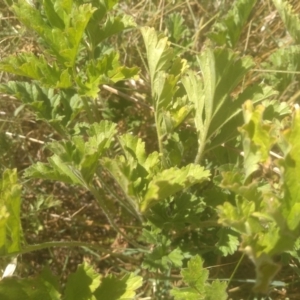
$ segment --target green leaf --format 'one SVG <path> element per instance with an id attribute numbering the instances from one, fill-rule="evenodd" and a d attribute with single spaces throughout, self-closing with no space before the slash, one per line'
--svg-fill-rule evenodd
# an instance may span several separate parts
<path id="1" fill-rule="evenodd" d="M 300 213 L 300 188 L 298 179 L 300 175 L 300 160 L 298 150 L 300 146 L 300 110 L 297 105 L 294 112 L 291 128 L 285 132 L 284 137 L 285 141 L 288 145 L 288 148 L 284 149 L 284 159 L 280 160 L 280 164 L 283 169 L 283 189 L 284 193 L 283 206 L 283 215 L 286 217 L 288 228 L 298 234 L 300 229 L 300 221 L 298 217 Z"/>
<path id="2" fill-rule="evenodd" d="M 237 43 L 250 14 L 257 1 L 255 0 L 235 0 L 233 4 L 231 9 L 227 12 L 226 16 L 220 21 L 215 23 L 212 32 L 208 33 L 209 38 L 221 46 L 226 45 L 230 47 L 234 48 Z"/>
<path id="3" fill-rule="evenodd" d="M 155 176 L 149 183 L 148 188 L 140 207 L 142 213 L 144 212 L 157 202 L 157 201 L 162 200 L 172 195 L 197 183 L 199 183 L 209 179 L 210 173 L 209 171 L 198 165 L 191 164 L 187 166 L 180 169 L 176 168 L 172 168 L 164 170 L 160 173 Z"/>
<path id="4" fill-rule="evenodd" d="M 93 294 L 100 285 L 101 281 L 101 275 L 95 272 L 91 266 L 86 263 L 78 266 L 77 271 L 69 276 L 66 285 L 64 296 L 64 300 L 72 300 L 91 299 L 96 300 Z"/>
<path id="5" fill-rule="evenodd" d="M 236 207 L 229 203 L 230 202 L 225 202 L 222 206 L 218 206 L 219 222 L 224 225 L 232 227 L 233 229 L 242 234 L 248 234 L 255 233 L 259 232 L 262 228 L 256 223 L 253 224 L 254 220 L 251 219 L 251 216 L 255 210 L 255 206 L 254 202 L 244 201 L 237 201 Z"/>
<path id="6" fill-rule="evenodd" d="M 70 125 L 72 121 L 83 108 L 82 100 L 78 95 L 73 92 L 68 90 L 62 91 L 58 91 L 55 89 L 49 89 L 41 87 L 37 82 L 27 83 L 29 82 L 17 82 L 11 81 L 7 83 L 0 85 L 0 91 L 8 94 L 14 96 L 28 106 L 29 106 L 36 112 L 38 120 L 43 120 L 49 123 L 57 131 L 64 136 L 66 133 L 66 127 Z"/>
<path id="7" fill-rule="evenodd" d="M 228 296 L 226 291 L 228 287 L 226 283 L 227 282 L 221 282 L 218 280 L 211 282 L 211 285 L 207 285 L 205 288 L 205 293 L 206 295 L 205 300 L 213 300 L 217 299 L 220 300 L 224 300 L 228 299 Z"/>
<path id="8" fill-rule="evenodd" d="M 226 256 L 234 254 L 238 249 L 238 247 L 240 243 L 238 236 L 230 229 L 226 228 L 221 228 L 218 233 L 218 236 L 219 238 L 217 243 L 216 246 L 218 249 L 222 254 L 222 256 Z"/>
<path id="9" fill-rule="evenodd" d="M 110 275 L 102 279 L 101 285 L 97 289 L 94 294 L 97 300 L 98 299 L 123 300 L 135 300 L 136 291 L 142 284 L 142 278 L 131 273 L 126 275 L 121 279 L 117 279 L 114 275 Z"/>
<path id="10" fill-rule="evenodd" d="M 63 63 L 67 67 L 73 67 L 75 63 L 81 41 L 86 27 L 95 10 L 90 4 L 83 4 L 78 6 L 69 1 L 56 1 L 53 8 L 57 14 L 64 23 L 64 28 L 62 28 L 62 23 L 59 21 L 53 21 L 54 13 L 49 2 L 47 2 L 47 13 L 51 20 L 49 25 L 46 20 L 43 19 L 39 11 L 33 7 L 24 0 L 19 0 L 19 2 L 13 5 L 13 10 L 21 22 L 22 22 L 29 28 L 33 30 L 45 41 L 59 61 Z"/>
<path id="11" fill-rule="evenodd" d="M 196 72 L 189 70 L 183 74 L 183 75 L 181 79 L 187 94 L 187 96 L 190 102 L 194 104 L 195 110 L 195 116 L 194 120 L 197 131 L 200 133 L 204 132 L 204 120 L 203 115 L 205 102 L 204 93 L 203 89 L 204 91 L 203 83 L 200 76 L 196 74 Z"/>
<path id="12" fill-rule="evenodd" d="M 160 71 L 166 71 L 171 65 L 171 61 L 173 57 L 173 50 L 169 46 L 168 40 L 165 36 L 161 34 L 157 34 L 153 28 L 143 27 L 141 30 L 144 41 L 146 48 L 147 55 L 150 75 L 151 83 L 153 85 L 155 77 L 159 74 Z"/>
<path id="13" fill-rule="evenodd" d="M 65 26 L 63 19 L 61 19 L 59 13 L 57 13 L 59 3 L 56 2 L 58 1 L 48 0 L 44 0 L 43 3 L 45 12 L 48 20 L 52 27 L 54 27 L 58 28 L 62 30 L 66 27 Z M 68 1 L 64 1 L 65 3 Z M 55 6 L 54 4 L 55 2 Z"/>
<path id="14" fill-rule="evenodd" d="M 120 141 L 125 155 L 127 160 L 129 161 L 133 159 L 134 160 L 138 162 L 139 164 L 144 165 L 146 159 L 145 144 L 141 139 L 134 136 L 130 134 L 125 134 L 120 137 Z"/>
<path id="15" fill-rule="evenodd" d="M 189 31 L 188 27 L 185 25 L 185 21 L 181 14 L 177 12 L 171 14 L 169 14 L 168 19 L 167 17 L 166 23 L 168 30 L 170 38 L 169 38 L 171 42 L 176 43 L 177 43 L 181 40 L 187 35 L 188 35 Z"/>
<path id="16" fill-rule="evenodd" d="M 240 129 L 242 133 L 243 137 L 244 158 L 245 180 L 255 171 L 259 168 L 259 163 L 266 163 L 269 158 L 269 152 L 276 141 L 274 127 L 270 124 L 263 122 L 263 117 L 264 107 L 261 105 L 259 105 L 254 109 L 251 101 L 249 99 L 243 106 L 244 115 L 245 123 Z"/>
<path id="17" fill-rule="evenodd" d="M 136 24 L 132 16 L 126 15 L 121 16 L 123 17 L 116 16 L 118 17 L 109 17 L 103 26 L 99 31 L 98 29 L 98 36 L 96 40 L 97 44 L 102 42 L 102 41 L 127 29 L 136 27 Z"/>
<path id="18" fill-rule="evenodd" d="M 300 42 L 300 19 L 298 15 L 293 11 L 292 7 L 287 1 L 281 0 L 273 0 L 273 2 L 277 10 L 289 33 L 298 45 Z"/>
<path id="19" fill-rule="evenodd" d="M 98 97 L 100 89 L 100 85 L 103 84 L 115 83 L 123 80 L 133 78 L 137 78 L 139 70 L 137 67 L 128 68 L 119 64 L 119 53 L 112 52 L 96 60 L 89 60 L 86 65 L 81 71 L 75 79 L 79 86 L 80 87 L 79 92 L 80 94 L 94 98 Z"/>
<path id="20" fill-rule="evenodd" d="M 20 251 L 21 238 L 22 234 L 21 225 L 20 215 L 21 195 L 21 185 L 18 184 L 17 173 L 16 169 L 11 170 L 7 168 L 4 172 L 0 181 L 0 255 L 7 254 Z"/>
<path id="21" fill-rule="evenodd" d="M 153 243 L 155 246 L 151 253 L 146 254 L 143 262 L 142 267 L 149 270 L 154 272 L 158 270 L 169 270 L 173 267 L 182 267 L 182 262 L 184 258 L 183 252 L 179 248 L 175 248 L 173 251 L 170 246 L 171 241 L 163 236 L 161 236 L 161 231 L 152 231 L 151 233 L 146 231 L 143 232 L 144 238 L 148 242 Z"/>
<path id="22" fill-rule="evenodd" d="M 87 131 L 88 136 L 89 136 L 87 141 L 80 135 L 74 135 L 70 141 L 53 142 L 47 145 L 47 146 L 55 155 L 48 159 L 48 164 L 37 163 L 28 168 L 25 172 L 25 177 L 42 178 L 52 180 L 58 180 L 68 183 L 81 185 L 85 187 L 92 179 L 97 168 L 99 159 L 110 144 L 116 132 L 116 125 L 108 121 L 102 121 L 99 123 L 95 123 L 90 126 Z"/>
<path id="23" fill-rule="evenodd" d="M 197 255 L 192 257 L 188 263 L 188 267 L 182 270 L 181 273 L 183 280 L 189 287 L 187 288 L 180 288 L 182 289 L 175 288 L 171 290 L 171 295 L 173 295 L 176 300 L 213 300 L 218 299 L 222 300 L 226 300 L 228 296 L 226 292 L 227 286 L 225 282 L 213 281 L 212 284 L 207 283 L 208 275 L 209 275 L 207 270 L 203 268 L 203 263 L 201 257 Z"/>
<path id="24" fill-rule="evenodd" d="M 67 69 L 61 70 L 54 62 L 51 66 L 44 57 L 42 54 L 38 57 L 31 53 L 25 53 L 17 56 L 9 56 L 3 59 L 0 63 L 0 70 L 21 76 L 28 77 L 32 79 L 40 80 L 40 81 L 44 86 L 56 88 L 68 88 L 72 86 L 71 77 Z"/>
<path id="25" fill-rule="evenodd" d="M 199 147 L 197 156 L 195 160 L 197 162 L 201 161 L 204 153 L 209 142 L 214 140 L 215 136 L 219 133 L 224 126 L 241 112 L 240 108 L 241 100 L 237 101 L 230 96 L 242 80 L 245 74 L 255 65 L 250 57 L 239 58 L 237 54 L 231 50 L 216 48 L 214 51 L 208 47 L 199 57 L 199 63 L 202 73 L 202 79 L 193 72 L 189 71 L 182 78 L 182 82 L 186 91 L 190 102 L 194 104 L 195 110 L 195 123 L 198 135 L 198 141 Z M 222 140 L 223 135 L 219 137 L 218 143 L 222 144 L 228 139 L 228 132 Z"/>
<path id="26" fill-rule="evenodd" d="M 277 90 L 281 93 L 287 93 L 291 86 L 294 81 L 299 80 L 299 74 L 295 73 L 300 71 L 300 67 L 298 63 L 300 59 L 300 45 L 292 45 L 277 49 L 271 54 L 265 62 L 261 64 L 261 68 L 269 71 L 262 74 L 267 83 L 273 86 L 273 88 Z M 271 73 L 270 70 L 275 70 Z"/>
<path id="27" fill-rule="evenodd" d="M 203 263 L 201 257 L 197 255 L 191 258 L 186 269 L 182 269 L 181 273 L 183 280 L 190 288 L 176 289 L 171 290 L 171 294 L 175 297 L 176 300 L 190 299 L 189 300 L 205 299 L 205 284 L 208 277 L 208 271 L 203 268 Z"/>

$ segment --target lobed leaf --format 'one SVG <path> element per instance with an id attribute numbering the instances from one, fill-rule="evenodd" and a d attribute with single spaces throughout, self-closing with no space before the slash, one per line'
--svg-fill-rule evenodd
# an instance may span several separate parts
<path id="1" fill-rule="evenodd" d="M 226 45 L 232 48 L 234 48 L 237 43 L 250 14 L 257 1 L 255 0 L 235 0 L 231 8 L 227 13 L 225 17 L 220 21 L 215 23 L 212 32 L 208 33 L 209 38 L 221 46 Z"/>
<path id="2" fill-rule="evenodd" d="M 91 299 L 96 300 L 97 298 L 93 295 L 100 285 L 102 280 L 101 275 L 95 272 L 92 267 L 85 262 L 77 267 L 76 272 L 69 275 L 66 285 L 64 295 L 64 300 L 87 299 Z"/>
<path id="3" fill-rule="evenodd" d="M 174 168 L 166 169 L 154 176 L 152 180 L 149 183 L 147 190 L 140 207 L 141 211 L 144 212 L 148 209 L 159 200 L 162 200 L 172 195 L 197 183 L 199 183 L 209 179 L 210 173 L 209 171 L 198 165 L 191 164 L 187 166 L 180 169 Z"/>
<path id="4" fill-rule="evenodd" d="M 192 257 L 188 263 L 188 267 L 182 270 L 181 273 L 183 280 L 188 286 L 187 288 L 175 288 L 171 290 L 171 295 L 174 296 L 175 300 L 186 300 L 184 299 L 193 300 L 201 300 L 199 299 L 208 300 L 212 300 L 217 299 L 226 300 L 228 296 L 226 292 L 227 286 L 225 282 L 221 282 L 217 280 L 212 282 L 212 284 L 207 283 L 208 275 L 208 271 L 203 268 L 203 263 L 201 257 L 197 255 Z"/>

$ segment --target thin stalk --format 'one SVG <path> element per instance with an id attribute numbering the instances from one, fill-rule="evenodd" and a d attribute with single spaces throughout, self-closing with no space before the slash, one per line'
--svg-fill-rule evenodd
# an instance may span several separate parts
<path id="1" fill-rule="evenodd" d="M 240 259 L 236 265 L 234 270 L 233 273 L 232 272 L 230 279 L 229 277 L 228 286 L 229 286 L 237 270 L 243 259 L 245 255 L 245 254 L 244 252 Z"/>
<path id="2" fill-rule="evenodd" d="M 205 125 L 205 127 L 204 132 L 199 134 L 198 141 L 199 146 L 198 149 L 194 162 L 195 164 L 199 164 L 201 162 L 203 154 L 204 154 L 204 150 L 206 145 L 207 132 L 208 132 L 209 125 Z"/>
<path id="3" fill-rule="evenodd" d="M 123 254 L 119 252 L 114 252 L 114 250 L 125 251 L 123 250 L 127 250 L 123 248 L 111 250 L 96 244 L 86 243 L 88 242 L 70 241 L 53 241 L 51 242 L 47 242 L 38 244 L 30 245 L 25 246 L 22 250 L 3 255 L 1 256 L 4 257 L 8 257 L 18 255 L 20 255 L 32 252 L 54 247 L 66 247 L 70 248 L 75 247 L 79 247 L 97 250 L 97 251 L 117 257 L 124 258 L 128 259 L 128 255 Z M 135 261 L 139 262 L 139 259 Z"/>
<path id="4" fill-rule="evenodd" d="M 161 128 L 158 121 L 159 115 L 159 114 L 155 108 L 155 114 L 154 112 L 155 118 L 156 130 L 158 141 L 159 153 L 161 154 L 162 160 L 162 164 L 163 168 L 167 168 L 167 164 L 164 153 L 163 142 L 163 136 L 161 132 Z"/>
<path id="5" fill-rule="evenodd" d="M 90 121 L 90 123 L 92 123 L 96 121 L 93 113 L 92 112 L 92 111 L 86 97 L 82 97 L 82 101 L 85 109 L 87 113 L 87 115 Z"/>

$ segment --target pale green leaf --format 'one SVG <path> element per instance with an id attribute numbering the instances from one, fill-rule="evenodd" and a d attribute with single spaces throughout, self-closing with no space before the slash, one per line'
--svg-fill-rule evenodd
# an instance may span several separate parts
<path id="1" fill-rule="evenodd" d="M 185 288 L 177 289 L 179 288 L 175 288 L 171 290 L 171 295 L 175 297 L 173 298 L 176 300 L 203 300 L 205 299 L 205 295 L 199 295 L 199 293 L 192 288 Z"/>
<path id="2" fill-rule="evenodd" d="M 222 206 L 218 206 L 219 222 L 226 226 L 233 227 L 231 228 L 242 234 L 249 234 L 259 232 L 262 228 L 258 222 L 254 222 L 251 218 L 251 216 L 255 210 L 255 206 L 254 202 L 251 202 L 244 200 L 240 201 L 237 201 L 237 208 L 228 202 L 225 202 Z"/>
<path id="3" fill-rule="evenodd" d="M 123 135 L 119 138 L 125 155 L 127 160 L 131 160 L 132 159 L 136 160 L 139 164 L 143 165 L 144 164 L 146 159 L 145 144 L 141 139 L 134 136 L 130 134 L 127 134 Z"/>
<path id="4" fill-rule="evenodd" d="M 228 299 L 228 295 L 226 291 L 228 287 L 225 281 L 222 282 L 218 280 L 211 282 L 211 285 L 206 285 L 205 290 L 205 295 L 206 293 L 205 300 L 226 300 Z"/>
<path id="5" fill-rule="evenodd" d="M 209 47 L 200 53 L 199 59 L 199 63 L 203 76 L 204 95 L 205 103 L 204 107 L 205 117 L 205 130 L 207 131 L 211 121 L 214 108 L 215 110 L 214 100 L 216 88 L 216 83 L 217 78 L 216 69 L 216 65 L 214 52 Z M 196 117 L 204 118 L 200 110 L 200 113 L 196 112 Z M 198 101 L 203 101 L 199 99 Z"/>
<path id="6" fill-rule="evenodd" d="M 188 263 L 188 265 L 186 269 L 182 269 L 181 274 L 184 282 L 192 288 L 194 288 L 200 295 L 205 293 L 205 284 L 208 278 L 209 274 L 207 270 L 203 268 L 203 262 L 200 256 L 196 255 L 196 256 L 192 257 Z"/>
<path id="7" fill-rule="evenodd" d="M 22 234 L 20 214 L 21 196 L 21 185 L 18 184 L 17 173 L 16 169 L 11 170 L 7 168 L 4 172 L 0 181 L 0 254 L 7 254 L 20 251 L 21 238 Z"/>
<path id="8" fill-rule="evenodd" d="M 203 83 L 199 75 L 197 75 L 195 71 L 188 70 L 188 71 L 184 73 L 181 79 L 187 94 L 189 101 L 194 104 L 195 110 L 195 116 L 194 120 L 196 128 L 198 132 L 204 132 L 204 122 L 203 113 L 205 101 L 205 97 L 203 87 Z"/>

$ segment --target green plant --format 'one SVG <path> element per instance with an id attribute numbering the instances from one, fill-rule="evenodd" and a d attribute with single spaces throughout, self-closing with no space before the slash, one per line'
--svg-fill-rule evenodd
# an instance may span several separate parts
<path id="1" fill-rule="evenodd" d="M 20 187 L 17 183 L 16 171 L 6 170 L 3 175 L 1 193 L 3 200 L 0 247 L 3 256 L 14 256 L 40 249 L 63 246 L 87 248 L 117 257 L 124 257 L 134 253 L 136 272 L 126 273 L 121 280 L 112 274 L 102 278 L 88 263 L 78 266 L 77 272 L 69 276 L 64 291 L 47 268 L 35 279 L 6 278 L 0 284 L 0 295 L 12 298 L 37 299 L 43 296 L 52 299 L 75 299 L 80 297 L 88 299 L 136 299 L 136 291 L 142 284 L 141 274 L 149 282 L 154 281 L 156 289 L 154 296 L 158 299 L 173 296 L 177 299 L 226 299 L 226 284 L 218 280 L 208 283 L 208 271 L 204 268 L 200 255 L 209 259 L 209 254 L 224 255 L 233 254 L 238 248 L 250 257 L 256 268 L 255 292 L 267 294 L 270 284 L 281 266 L 273 260 L 273 256 L 292 251 L 295 239 L 299 234 L 298 172 L 299 109 L 296 104 L 293 114 L 288 103 L 277 101 L 278 94 L 290 83 L 276 84 L 283 78 L 268 78 L 269 85 L 262 82 L 244 83 L 252 74 L 255 63 L 252 57 L 242 55 L 235 49 L 249 15 L 256 1 L 236 1 L 224 18 L 213 26 L 203 49 L 190 60 L 178 56 L 185 51 L 174 50 L 169 42 L 178 43 L 182 37 L 187 48 L 190 44 L 189 34 L 183 24 L 183 19 L 176 13 L 170 16 L 167 27 L 169 38 L 149 27 L 142 27 L 141 32 L 145 47 L 145 58 L 149 88 L 149 94 L 144 106 L 150 108 L 158 141 L 145 141 L 129 132 L 122 132 L 117 124 L 106 118 L 99 94 L 104 85 L 116 85 L 128 79 L 137 79 L 141 71 L 135 66 L 127 67 L 120 62 L 120 54 L 110 46 L 120 32 L 133 29 L 136 25 L 131 17 L 118 14 L 113 8 L 117 1 L 66 1 L 44 0 L 39 9 L 23 0 L 19 0 L 11 6 L 18 19 L 35 32 L 44 54 L 25 53 L 6 57 L 0 63 L 0 70 L 14 74 L 20 79 L 0 85 L 0 90 L 17 98 L 41 120 L 49 124 L 55 133 L 55 140 L 46 144 L 49 155 L 46 162 L 35 162 L 24 171 L 24 178 L 49 180 L 77 186 L 90 193 L 107 218 L 110 225 L 133 249 L 117 253 L 100 245 L 75 241 L 64 242 L 56 241 L 28 245 L 21 231 L 20 218 Z M 296 70 L 294 62 L 298 52 L 281 50 L 268 60 L 283 69 L 287 61 Z M 171 288 L 173 274 L 182 268 L 181 274 L 187 288 Z M 128 219 L 136 230 L 122 230 L 118 224 Z M 289 10 L 285 10 L 284 19 L 298 23 Z M 157 143 L 157 150 L 148 151 L 146 143 Z M 274 174 L 267 171 L 275 164 L 279 167 Z M 77 289 L 77 282 L 83 283 L 82 296 Z M 282 157 L 274 163 L 272 151 Z M 284 4 L 274 1 L 277 7 Z"/>

